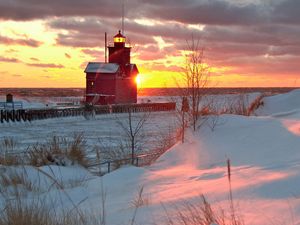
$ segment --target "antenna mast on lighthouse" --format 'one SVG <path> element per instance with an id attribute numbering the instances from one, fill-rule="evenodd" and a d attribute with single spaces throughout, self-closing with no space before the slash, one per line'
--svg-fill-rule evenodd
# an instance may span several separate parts
<path id="1" fill-rule="evenodd" d="M 125 8 L 124 4 L 124 0 L 122 2 L 122 35 L 124 35 L 124 15 L 125 17 L 124 13 L 125 9 L 123 8 Z"/>
<path id="2" fill-rule="evenodd" d="M 105 32 L 105 53 L 104 51 L 105 55 L 105 63 L 107 63 L 107 46 L 108 48 L 107 43 L 107 32 Z"/>

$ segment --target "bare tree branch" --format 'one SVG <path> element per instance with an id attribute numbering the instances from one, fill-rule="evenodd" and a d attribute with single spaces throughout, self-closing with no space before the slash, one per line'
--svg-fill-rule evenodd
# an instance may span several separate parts
<path id="1" fill-rule="evenodd" d="M 151 112 L 139 113 L 134 116 L 133 117 L 131 109 L 128 109 L 127 118 L 124 120 L 119 119 L 121 118 L 117 118 L 117 123 L 121 128 L 125 135 L 126 140 L 131 150 L 131 156 L 132 164 L 134 163 L 134 159 L 136 152 L 140 146 L 141 142 L 141 140 L 143 137 L 142 133 L 142 129 L 149 118 Z"/>

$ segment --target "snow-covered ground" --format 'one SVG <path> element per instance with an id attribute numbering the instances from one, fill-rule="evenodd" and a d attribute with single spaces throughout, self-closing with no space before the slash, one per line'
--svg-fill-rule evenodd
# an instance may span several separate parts
<path id="1" fill-rule="evenodd" d="M 93 176 L 85 170 L 76 166 L 70 167 L 47 166 L 38 169 L 52 176 L 65 185 L 64 191 L 54 187 L 49 192 L 48 187 L 53 183 L 47 176 L 33 168 L 26 168 L 31 180 L 39 177 L 38 184 L 42 186 L 41 190 L 28 194 L 24 194 L 24 198 L 30 198 L 38 193 L 46 198 L 61 199 L 58 207 L 73 209 L 75 204 L 85 211 L 99 215 L 101 208 L 101 190 L 105 189 L 106 197 L 105 205 L 107 225 L 129 224 L 135 211 L 133 201 L 136 197 L 140 188 L 144 187 L 143 195 L 148 203 L 139 208 L 136 217 L 136 224 L 162 224 L 166 216 L 165 208 L 169 209 L 173 206 L 187 201 L 194 202 L 198 200 L 200 195 L 204 194 L 216 210 L 222 207 L 225 211 L 229 209 L 227 169 L 226 160 L 230 158 L 232 169 L 232 188 L 234 200 L 238 214 L 242 216 L 245 224 L 252 225 L 283 224 L 300 224 L 300 105 L 300 90 L 295 90 L 290 93 L 264 98 L 264 106 L 256 111 L 257 116 L 248 117 L 233 115 L 223 115 L 218 118 L 214 131 L 209 127 L 210 120 L 195 132 L 189 131 L 185 143 L 175 145 L 150 166 L 142 168 L 126 166 L 102 177 Z M 26 143 L 36 139 L 41 140 L 49 135 L 56 134 L 68 135 L 74 131 L 86 131 L 86 136 L 96 140 L 99 135 L 105 135 L 116 132 L 113 127 L 114 119 L 106 115 L 94 121 L 87 121 L 77 118 L 38 121 L 33 124 L 9 125 L 1 125 L 0 130 L 1 137 L 8 136 L 14 136 Z M 168 113 L 158 113 L 148 125 L 153 130 L 160 130 L 167 127 L 172 122 Z M 9 168 L 0 167 L 0 173 L 9 173 Z M 6 202 L 2 201 L 2 207 Z M 101 130 L 104 126 L 106 131 Z"/>
<path id="2" fill-rule="evenodd" d="M 83 116 L 42 120 L 38 120 L 30 122 L 13 122 L 0 124 L 0 140 L 7 138 L 11 138 L 16 142 L 15 151 L 25 151 L 28 147 L 38 143 L 42 144 L 50 141 L 52 137 L 68 137 L 70 138 L 77 134 L 83 134 L 86 144 L 87 149 L 91 150 L 96 146 L 106 147 L 107 145 L 118 147 L 120 141 L 126 137 L 126 133 L 119 124 L 120 121 L 126 126 L 128 126 L 128 114 L 105 114 L 101 115 L 96 115 L 95 119 L 86 120 Z M 133 120 L 139 121 L 144 116 L 150 117 L 146 121 L 140 133 L 144 146 L 143 150 L 147 150 L 165 134 L 176 131 L 176 126 L 177 120 L 174 112 L 154 112 L 149 114 L 141 113 L 132 114 Z"/>

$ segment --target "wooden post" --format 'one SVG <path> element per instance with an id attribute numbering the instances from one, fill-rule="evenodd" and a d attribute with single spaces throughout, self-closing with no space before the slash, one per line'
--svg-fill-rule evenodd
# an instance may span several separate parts
<path id="1" fill-rule="evenodd" d="M 16 110 L 16 121 L 20 122 L 21 118 L 20 120 L 20 110 Z"/>
<path id="2" fill-rule="evenodd" d="M 136 157 L 136 165 L 138 168 L 139 161 L 139 157 Z"/>
<path id="3" fill-rule="evenodd" d="M 16 118 L 15 112 L 14 108 L 11 112 L 11 119 L 14 123 Z"/>
<path id="4" fill-rule="evenodd" d="M 5 117 L 6 122 L 10 122 L 9 121 L 8 111 L 4 111 L 5 115 L 4 113 Z"/>
<path id="5" fill-rule="evenodd" d="M 5 122 L 3 120 L 3 111 L 2 109 L 0 113 L 0 117 L 1 123 Z"/>

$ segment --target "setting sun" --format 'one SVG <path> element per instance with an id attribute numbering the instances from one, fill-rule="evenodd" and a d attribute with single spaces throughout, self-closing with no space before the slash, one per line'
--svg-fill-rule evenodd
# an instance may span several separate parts
<path id="1" fill-rule="evenodd" d="M 139 73 L 135 78 L 135 81 L 139 88 L 141 85 L 141 78 Z"/>

